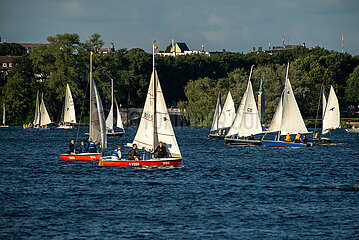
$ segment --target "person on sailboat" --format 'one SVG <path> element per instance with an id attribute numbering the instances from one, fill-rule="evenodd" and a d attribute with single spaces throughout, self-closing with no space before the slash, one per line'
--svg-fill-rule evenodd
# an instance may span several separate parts
<path id="1" fill-rule="evenodd" d="M 251 136 L 247 139 L 250 140 L 254 140 L 254 137 L 252 133 Z"/>
<path id="2" fill-rule="evenodd" d="M 288 132 L 285 139 L 285 142 L 291 142 L 291 136 Z"/>
<path id="3" fill-rule="evenodd" d="M 320 140 L 320 136 L 319 131 L 315 131 L 314 138 L 314 139 L 319 140 Z"/>
<path id="4" fill-rule="evenodd" d="M 79 153 L 86 153 L 87 151 L 86 147 L 83 141 L 81 141 L 80 150 L 79 148 Z"/>
<path id="5" fill-rule="evenodd" d="M 128 158 L 128 160 L 141 160 L 142 158 L 137 152 L 137 144 L 133 144 L 133 146 L 129 153 Z"/>
<path id="6" fill-rule="evenodd" d="M 97 152 L 95 143 L 93 142 L 91 138 L 90 137 L 89 142 L 87 146 L 87 152 L 91 153 L 95 153 Z"/>
<path id="7" fill-rule="evenodd" d="M 156 154 L 157 152 L 157 158 L 164 158 L 168 156 L 166 147 L 165 147 L 161 141 L 160 140 L 159 144 L 153 153 Z"/>
<path id="8" fill-rule="evenodd" d="M 117 159 L 121 159 L 122 155 L 121 154 L 121 147 L 120 145 L 116 145 L 116 149 L 114 150 L 112 155 L 112 159 L 119 160 Z"/>
<path id="9" fill-rule="evenodd" d="M 304 135 L 301 141 L 304 143 L 307 143 L 308 142 L 308 138 L 307 140 L 306 135 Z"/>
<path id="10" fill-rule="evenodd" d="M 295 139 L 295 143 L 300 143 L 301 141 L 300 133 L 297 133 Z"/>
<path id="11" fill-rule="evenodd" d="M 75 149 L 74 140 L 71 140 L 71 141 L 68 147 L 67 152 L 69 154 L 75 154 Z"/>

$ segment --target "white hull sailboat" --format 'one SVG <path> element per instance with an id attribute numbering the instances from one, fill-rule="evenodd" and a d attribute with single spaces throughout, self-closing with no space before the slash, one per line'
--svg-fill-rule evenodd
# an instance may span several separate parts
<path id="1" fill-rule="evenodd" d="M 261 145 L 261 141 L 259 139 L 255 140 L 253 135 L 262 134 L 262 129 L 257 107 L 255 100 L 251 82 L 251 76 L 253 71 L 253 67 L 252 65 L 250 72 L 247 88 L 244 94 L 237 112 L 236 117 L 228 133 L 225 138 L 225 143 L 231 145 Z"/>
<path id="2" fill-rule="evenodd" d="M 104 112 L 102 102 L 94 80 L 92 76 L 92 58 L 93 52 L 91 52 L 90 57 L 90 79 L 89 77 L 90 85 L 90 120 L 89 129 L 90 137 L 96 145 L 100 145 L 100 148 L 103 150 L 107 148 L 107 141 L 106 126 Z M 87 161 L 98 160 L 102 157 L 102 153 L 81 153 L 79 154 L 61 154 L 60 157 L 62 160 L 71 161 Z"/>
<path id="3" fill-rule="evenodd" d="M 323 104 L 322 117 L 322 135 L 326 134 L 330 132 L 330 130 L 335 129 L 340 127 L 340 116 L 339 103 L 333 87 L 333 86 L 330 87 L 330 91 L 328 97 L 328 99 L 326 99 L 324 91 L 324 85 L 322 88 L 322 100 Z M 332 142 L 331 138 L 323 137 L 319 136 L 319 131 L 315 131 L 313 138 L 315 144 L 327 144 Z"/>
<path id="4" fill-rule="evenodd" d="M 125 133 L 124 127 L 122 121 L 118 105 L 116 99 L 114 99 L 114 94 L 113 79 L 111 79 L 111 106 L 110 111 L 106 120 L 106 124 L 107 136 L 116 136 L 120 137 L 124 135 Z M 114 104 L 116 107 L 116 126 L 114 123 Z M 119 128 L 121 130 L 119 131 L 115 131 L 115 127 Z"/>
<path id="5" fill-rule="evenodd" d="M 1 128 L 6 128 L 10 126 L 6 125 L 5 119 L 6 121 L 6 114 L 5 103 L 3 103 L 3 118 L 2 125 L 0 125 Z"/>
<path id="6" fill-rule="evenodd" d="M 41 102 L 40 104 L 39 92 L 38 90 L 37 94 L 35 111 L 35 115 L 34 120 L 32 124 L 32 126 L 29 126 L 22 128 L 26 131 L 40 131 L 49 130 L 51 129 L 47 127 L 47 125 L 52 123 L 52 122 L 46 108 L 43 98 L 43 93 L 41 96 Z"/>
<path id="7" fill-rule="evenodd" d="M 141 160 L 114 159 L 113 157 L 102 157 L 99 163 L 100 166 L 134 167 L 145 166 L 154 166 L 158 167 L 179 166 L 182 160 L 182 156 L 179 148 L 177 142 L 168 112 L 163 94 L 155 66 L 155 46 L 153 43 L 153 70 L 145 103 L 142 114 L 141 120 L 135 137 L 132 143 L 126 145 L 131 147 L 135 143 L 140 149 L 144 149 L 148 153 L 149 157 L 145 157 Z M 166 145 L 168 152 L 167 157 L 163 158 L 155 158 L 153 153 L 155 148 L 159 145 L 161 141 L 165 147 Z"/>
<path id="8" fill-rule="evenodd" d="M 312 143 L 300 143 L 288 141 L 288 142 L 279 140 L 281 136 L 289 134 L 296 134 L 298 133 L 307 135 L 308 131 L 305 125 L 296 101 L 290 82 L 288 76 L 289 66 L 289 62 L 288 62 L 286 74 L 285 85 L 279 102 L 277 108 L 267 132 L 264 136 L 261 141 L 262 145 L 272 147 L 305 147 L 312 146 Z M 275 140 L 264 140 L 264 139 L 268 133 L 277 133 Z"/>
<path id="9" fill-rule="evenodd" d="M 208 135 L 208 139 L 222 139 L 224 138 L 226 134 L 226 130 L 230 128 L 231 127 L 236 116 L 235 110 L 235 106 L 230 90 L 227 95 L 225 103 L 222 109 L 219 108 L 220 100 L 220 94 L 218 98 L 216 110 L 214 121 L 215 126 L 214 127 L 212 123 L 211 133 Z M 220 115 L 219 116 L 217 120 L 216 119 L 216 113 Z"/>
<path id="10" fill-rule="evenodd" d="M 221 91 L 220 90 L 218 95 L 215 112 L 213 118 L 213 120 L 209 136 L 207 137 L 210 139 L 217 137 L 219 137 L 219 118 L 221 114 L 222 110 L 221 93 Z"/>
<path id="11" fill-rule="evenodd" d="M 56 128 L 61 129 L 72 129 L 72 124 L 76 124 L 76 119 L 75 108 L 73 99 L 71 91 L 69 86 L 68 83 L 66 87 L 65 100 L 63 110 L 61 116 L 60 122 L 58 127 Z"/>

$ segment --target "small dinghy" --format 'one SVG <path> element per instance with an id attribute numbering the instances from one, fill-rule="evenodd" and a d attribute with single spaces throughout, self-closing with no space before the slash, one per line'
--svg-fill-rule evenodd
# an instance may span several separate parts
<path id="1" fill-rule="evenodd" d="M 91 51 L 90 58 L 90 117 L 90 126 L 89 124 L 90 139 L 92 139 L 95 144 L 99 144 L 102 150 L 107 148 L 107 142 L 106 127 L 103 107 L 100 96 L 95 83 L 92 76 L 92 57 L 93 53 Z M 98 160 L 102 157 L 102 153 L 81 153 L 79 154 L 61 154 L 60 157 L 62 160 L 71 161 L 83 161 Z"/>
<path id="2" fill-rule="evenodd" d="M 111 107 L 108 116 L 106 120 L 106 124 L 107 136 L 120 137 L 124 135 L 125 133 L 124 127 L 122 121 L 120 113 L 116 99 L 114 99 L 114 94 L 113 79 L 111 79 Z M 116 126 L 114 123 L 114 104 L 116 107 L 116 119 L 117 117 Z M 114 131 L 116 130 L 115 127 L 119 128 L 121 130 L 119 131 Z"/>
<path id="3" fill-rule="evenodd" d="M 67 84 L 66 88 L 64 105 L 63 108 L 60 120 L 60 122 L 57 128 L 60 129 L 72 129 L 72 124 L 76 124 L 76 119 L 75 108 L 73 99 L 71 91 L 69 85 Z"/>
<path id="4" fill-rule="evenodd" d="M 253 71 L 253 67 L 252 65 L 250 72 L 247 88 L 244 94 L 237 112 L 236 116 L 232 125 L 225 139 L 225 143 L 229 145 L 261 145 L 260 139 L 254 139 L 254 135 L 262 133 L 262 128 L 255 100 L 252 86 L 251 81 L 251 76 Z"/>
<path id="5" fill-rule="evenodd" d="M 127 146 L 131 146 L 135 144 L 141 149 L 143 149 L 150 154 L 150 158 L 143 157 L 143 160 L 136 160 L 118 159 L 112 156 L 106 157 L 102 157 L 98 166 L 136 167 L 145 166 L 154 166 L 158 167 L 167 166 L 173 166 L 177 167 L 181 164 L 182 158 L 170 119 L 163 94 L 155 66 L 154 56 L 155 46 L 153 43 L 153 70 L 145 103 L 142 114 L 141 120 L 135 137 L 132 143 L 127 144 Z M 161 141 L 167 148 L 167 155 L 170 157 L 160 158 L 154 158 L 153 154 L 154 150 Z"/>
<path id="6" fill-rule="evenodd" d="M 306 147 L 310 147 L 314 144 L 310 143 L 305 143 L 286 141 L 281 141 L 280 138 L 281 136 L 289 134 L 307 134 L 309 133 L 306 127 L 301 114 L 294 95 L 288 76 L 289 66 L 289 61 L 287 67 L 285 85 L 279 102 L 271 123 L 266 133 L 263 137 L 261 141 L 262 145 L 270 147 L 292 147 L 297 148 Z M 277 133 L 275 140 L 264 140 L 265 136 L 269 133 Z"/>

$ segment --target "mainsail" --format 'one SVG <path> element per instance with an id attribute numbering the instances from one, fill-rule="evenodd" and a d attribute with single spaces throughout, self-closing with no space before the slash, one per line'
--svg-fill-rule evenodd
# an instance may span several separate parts
<path id="1" fill-rule="evenodd" d="M 90 128 L 89 126 L 90 137 L 96 144 L 100 143 L 102 149 L 108 148 L 107 147 L 107 142 L 106 127 L 104 113 L 102 103 L 95 83 L 92 77 L 92 55 L 93 53 L 91 51 L 90 62 Z"/>
<path id="2" fill-rule="evenodd" d="M 35 108 L 35 115 L 33 123 L 34 125 L 35 126 L 40 124 L 40 105 L 39 94 L 39 90 L 37 93 Z"/>
<path id="3" fill-rule="evenodd" d="M 181 153 L 179 149 L 169 116 L 156 69 L 154 69 L 152 74 L 146 99 L 140 123 L 135 137 L 132 144 L 137 144 L 139 148 L 144 148 L 147 152 L 152 152 L 161 140 L 167 146 L 172 156 L 173 157 L 181 157 Z"/>
<path id="4" fill-rule="evenodd" d="M 221 91 L 219 91 L 219 93 L 218 97 L 215 111 L 212 124 L 210 132 L 211 131 L 215 131 L 219 129 L 218 124 L 219 117 L 221 114 L 222 110 L 221 95 Z"/>
<path id="5" fill-rule="evenodd" d="M 236 116 L 235 109 L 234 101 L 233 101 L 231 93 L 229 91 L 224 105 L 220 116 L 218 122 L 218 127 L 219 129 L 223 129 L 231 127 L 234 120 Z"/>
<path id="6" fill-rule="evenodd" d="M 331 85 L 330 91 L 328 96 L 328 100 L 326 105 L 323 118 L 322 129 L 322 134 L 328 133 L 330 131 L 329 130 L 338 128 L 340 125 L 340 116 L 339 105 L 338 100 L 333 87 Z"/>
<path id="7" fill-rule="evenodd" d="M 43 126 L 52 123 L 52 122 L 46 108 L 45 103 L 44 105 L 43 94 L 41 97 L 41 104 L 40 101 L 39 96 L 39 92 L 37 92 L 37 97 L 36 101 L 35 114 L 34 123 L 33 121 L 34 126 Z"/>
<path id="8" fill-rule="evenodd" d="M 66 88 L 65 99 L 64 107 L 61 121 L 65 123 L 76 123 L 76 119 L 75 108 L 73 99 L 69 85 L 67 84 Z"/>
<path id="9" fill-rule="evenodd" d="M 124 129 L 124 128 L 120 112 L 116 99 L 115 102 L 116 108 L 117 112 L 116 110 L 117 114 L 117 118 L 116 125 L 118 128 Z"/>
<path id="10" fill-rule="evenodd" d="M 5 103 L 3 103 L 3 125 L 5 126 L 6 115 L 5 108 Z"/>

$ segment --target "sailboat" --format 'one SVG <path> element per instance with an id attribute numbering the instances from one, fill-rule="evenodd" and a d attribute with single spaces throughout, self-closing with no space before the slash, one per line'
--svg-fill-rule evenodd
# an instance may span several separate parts
<path id="1" fill-rule="evenodd" d="M 26 125 L 23 126 L 25 131 L 40 131 L 49 130 L 51 129 L 46 126 L 51 123 L 53 123 L 52 122 L 46 108 L 43 98 L 43 94 L 41 94 L 41 102 L 40 104 L 39 92 L 38 90 L 37 94 L 35 111 L 35 115 L 34 120 L 32 124 Z"/>
<path id="2" fill-rule="evenodd" d="M 61 129 L 72 129 L 72 125 L 70 124 L 74 124 L 76 123 L 76 119 L 75 108 L 74 103 L 69 85 L 67 83 L 65 95 L 65 100 L 63 110 L 61 116 L 60 122 L 58 128 Z"/>
<path id="3" fill-rule="evenodd" d="M 91 52 L 90 57 L 90 117 L 90 125 L 89 127 L 90 137 L 96 145 L 100 144 L 101 149 L 103 150 L 107 148 L 107 139 L 105 119 L 104 112 L 101 99 L 95 83 L 92 76 L 92 58 L 93 52 Z M 60 157 L 62 160 L 66 160 L 71 161 L 78 160 L 83 161 L 98 160 L 102 157 L 102 153 L 81 153 L 79 154 L 61 154 Z"/>
<path id="4" fill-rule="evenodd" d="M 209 136 L 208 137 L 209 139 L 214 138 L 220 134 L 218 134 L 219 128 L 219 118 L 221 114 L 222 110 L 221 93 L 221 91 L 219 91 L 215 112 L 213 118 L 213 120 Z"/>
<path id="5" fill-rule="evenodd" d="M 208 135 L 208 139 L 222 139 L 226 136 L 225 131 L 230 128 L 236 116 L 234 102 L 230 90 L 227 95 L 226 100 L 218 119 L 216 132 L 215 133 L 211 133 Z M 217 106 L 218 104 L 218 99 L 217 101 Z"/>
<path id="6" fill-rule="evenodd" d="M 322 103 L 323 107 L 322 112 L 322 135 L 326 134 L 330 132 L 330 130 L 335 129 L 340 127 L 340 113 L 338 100 L 334 90 L 333 86 L 330 87 L 330 91 L 328 97 L 328 99 L 326 99 L 324 90 L 324 86 L 323 84 L 322 91 Z M 332 142 L 330 138 L 321 138 L 318 131 L 315 131 L 315 133 L 313 137 L 314 142 L 318 144 L 321 143 L 330 143 Z"/>
<path id="7" fill-rule="evenodd" d="M 111 90 L 112 88 L 111 95 L 112 95 L 111 100 L 111 106 L 110 111 L 106 120 L 106 124 L 107 136 L 118 136 L 120 137 L 124 135 L 125 133 L 124 128 L 121 117 L 117 102 L 114 98 L 113 78 L 112 80 L 111 78 Z M 114 104 L 116 107 L 116 114 L 117 118 L 116 125 L 114 126 Z M 114 127 L 116 127 L 115 126 L 119 128 L 123 130 L 122 131 L 118 131 L 116 132 Z"/>
<path id="8" fill-rule="evenodd" d="M 3 118 L 2 125 L 0 125 L 0 127 L 5 128 L 5 127 L 9 127 L 8 124 L 7 126 L 5 122 L 6 118 L 6 114 L 5 103 L 3 103 Z"/>
<path id="9" fill-rule="evenodd" d="M 144 160 L 113 159 L 111 156 L 107 157 L 102 157 L 99 163 L 100 166 L 112 166 L 125 167 L 136 166 L 134 167 L 143 166 L 179 166 L 182 160 L 182 156 L 178 145 L 170 119 L 161 87 L 155 66 L 155 46 L 153 43 L 153 71 L 151 77 L 148 91 L 139 126 L 133 142 L 126 145 L 132 147 L 135 143 L 139 148 L 144 150 L 149 153 L 150 157 L 146 159 L 146 156 L 143 157 Z M 165 147 L 166 145 L 168 152 L 168 157 L 162 158 L 156 158 L 152 155 L 154 150 L 158 145 L 161 141 Z"/>
<path id="10" fill-rule="evenodd" d="M 252 87 L 251 81 L 251 77 L 253 69 L 252 65 L 250 72 L 247 88 L 244 94 L 237 112 L 236 117 L 228 133 L 225 138 L 225 143 L 231 145 L 261 145 L 261 141 L 259 139 L 255 140 L 253 135 L 260 134 L 262 133 L 262 129 L 257 107 L 256 104 Z"/>
<path id="11" fill-rule="evenodd" d="M 290 82 L 288 76 L 289 66 L 289 62 L 288 62 L 286 74 L 285 85 L 279 102 L 277 108 L 267 132 L 263 137 L 261 141 L 262 145 L 266 146 L 275 147 L 305 147 L 312 146 L 312 143 L 300 143 L 281 141 L 280 138 L 281 135 L 302 133 L 300 134 L 307 134 L 308 131 L 305 125 L 296 101 Z M 264 140 L 265 136 L 269 133 L 277 133 L 276 140 Z"/>

